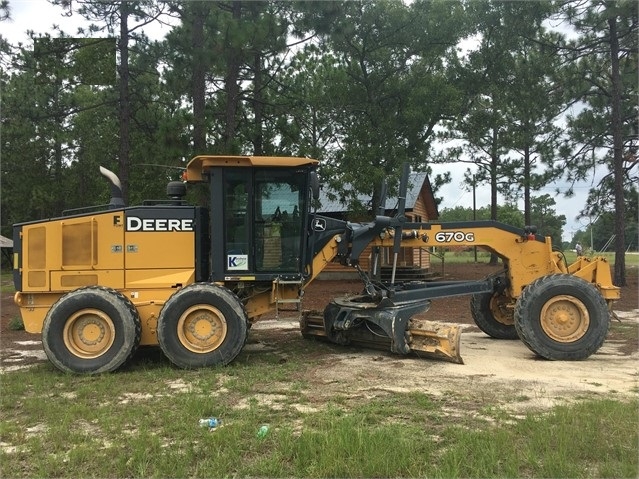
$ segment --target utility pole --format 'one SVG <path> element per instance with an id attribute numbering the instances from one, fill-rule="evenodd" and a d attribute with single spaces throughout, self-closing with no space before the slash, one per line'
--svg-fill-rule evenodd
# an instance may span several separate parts
<path id="1" fill-rule="evenodd" d="M 474 173 L 472 178 L 473 198 L 473 220 L 476 221 L 476 181 Z M 477 263 L 477 247 L 475 246 L 473 247 L 474 253 L 474 262 Z"/>

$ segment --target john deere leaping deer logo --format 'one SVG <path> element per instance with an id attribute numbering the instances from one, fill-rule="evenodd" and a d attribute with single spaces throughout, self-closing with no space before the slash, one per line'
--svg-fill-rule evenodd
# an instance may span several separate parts
<path id="1" fill-rule="evenodd" d="M 312 230 L 317 231 L 325 231 L 326 229 L 326 220 L 321 218 L 317 218 L 313 220 Z"/>

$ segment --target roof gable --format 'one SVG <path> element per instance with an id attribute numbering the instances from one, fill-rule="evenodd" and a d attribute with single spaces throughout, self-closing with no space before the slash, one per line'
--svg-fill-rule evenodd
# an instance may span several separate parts
<path id="1" fill-rule="evenodd" d="M 421 195 L 423 195 L 423 201 L 427 208 L 429 214 L 429 218 L 434 219 L 438 217 L 435 201 L 427 173 L 423 172 L 410 172 L 406 197 L 406 211 L 410 212 L 414 209 Z M 348 211 L 348 205 L 340 200 L 338 193 L 330 189 L 322 189 L 320 193 L 318 213 L 343 213 Z M 389 196 L 386 200 L 386 211 L 391 211 L 398 205 L 398 196 Z M 361 204 L 370 206 L 371 197 L 363 194 L 358 194 L 357 199 Z M 347 184 L 344 189 L 351 190 L 351 185 Z M 329 195 L 333 195 L 336 199 L 329 198 Z"/>

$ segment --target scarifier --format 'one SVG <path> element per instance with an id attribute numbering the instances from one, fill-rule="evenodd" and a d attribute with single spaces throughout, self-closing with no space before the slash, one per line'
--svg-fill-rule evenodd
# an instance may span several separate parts
<path id="1" fill-rule="evenodd" d="M 620 297 L 620 289 L 612 285 L 609 265 L 604 258 L 581 258 L 568 266 L 561 252 L 553 251 L 550 238 L 536 234 L 534 227 L 516 228 L 493 221 L 408 223 L 404 212 L 409 169 L 402 170 L 397 214 L 385 217 L 384 200 L 374 220 L 359 224 L 319 215 L 311 207 L 319 192 L 316 160 L 296 157 L 197 156 L 187 164 L 187 183 L 208 182 L 210 194 L 209 207 L 189 205 L 185 200 L 186 184 L 172 181 L 167 188 L 168 200 L 148 201 L 138 206 L 124 206 L 118 176 L 101 167 L 101 172 L 111 183 L 112 198 L 108 206 L 63 212 L 62 217 L 13 225 L 15 299 L 28 332 L 41 333 L 44 349 L 51 362 L 62 371 L 90 374 L 113 371 L 124 365 L 141 345 L 159 346 L 172 363 L 185 369 L 229 364 L 242 351 L 251 325 L 267 313 L 300 304 L 305 289 L 333 260 L 357 270 L 364 284 L 360 295 L 331 300 L 323 312 L 304 311 L 299 322 L 303 337 L 385 348 L 393 352 L 461 363 L 459 326 L 414 318 L 428 309 L 431 300 L 469 294 L 472 317 L 480 328 L 490 336 L 501 339 L 520 338 L 533 352 L 546 359 L 577 360 L 588 358 L 603 344 L 609 327 L 611 303 Z M 396 281 L 397 257 L 401 247 L 428 248 L 453 246 L 480 247 L 501 257 L 505 270 L 480 281 Z M 360 266 L 360 256 L 369 245 L 373 247 L 372 265 L 379 266 L 380 251 L 390 252 L 393 262 L 391 281 L 383 282 Z"/>

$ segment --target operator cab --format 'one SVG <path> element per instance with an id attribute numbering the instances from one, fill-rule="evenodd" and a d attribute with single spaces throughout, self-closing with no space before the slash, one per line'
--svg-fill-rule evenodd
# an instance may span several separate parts
<path id="1" fill-rule="evenodd" d="M 210 190 L 211 281 L 271 281 L 276 278 L 291 279 L 300 279 L 306 269 L 308 257 L 305 227 L 308 223 L 311 197 L 311 177 L 317 161 L 303 158 L 255 157 L 229 157 L 201 156 L 193 159 L 187 168 L 187 181 L 209 181 Z"/>

